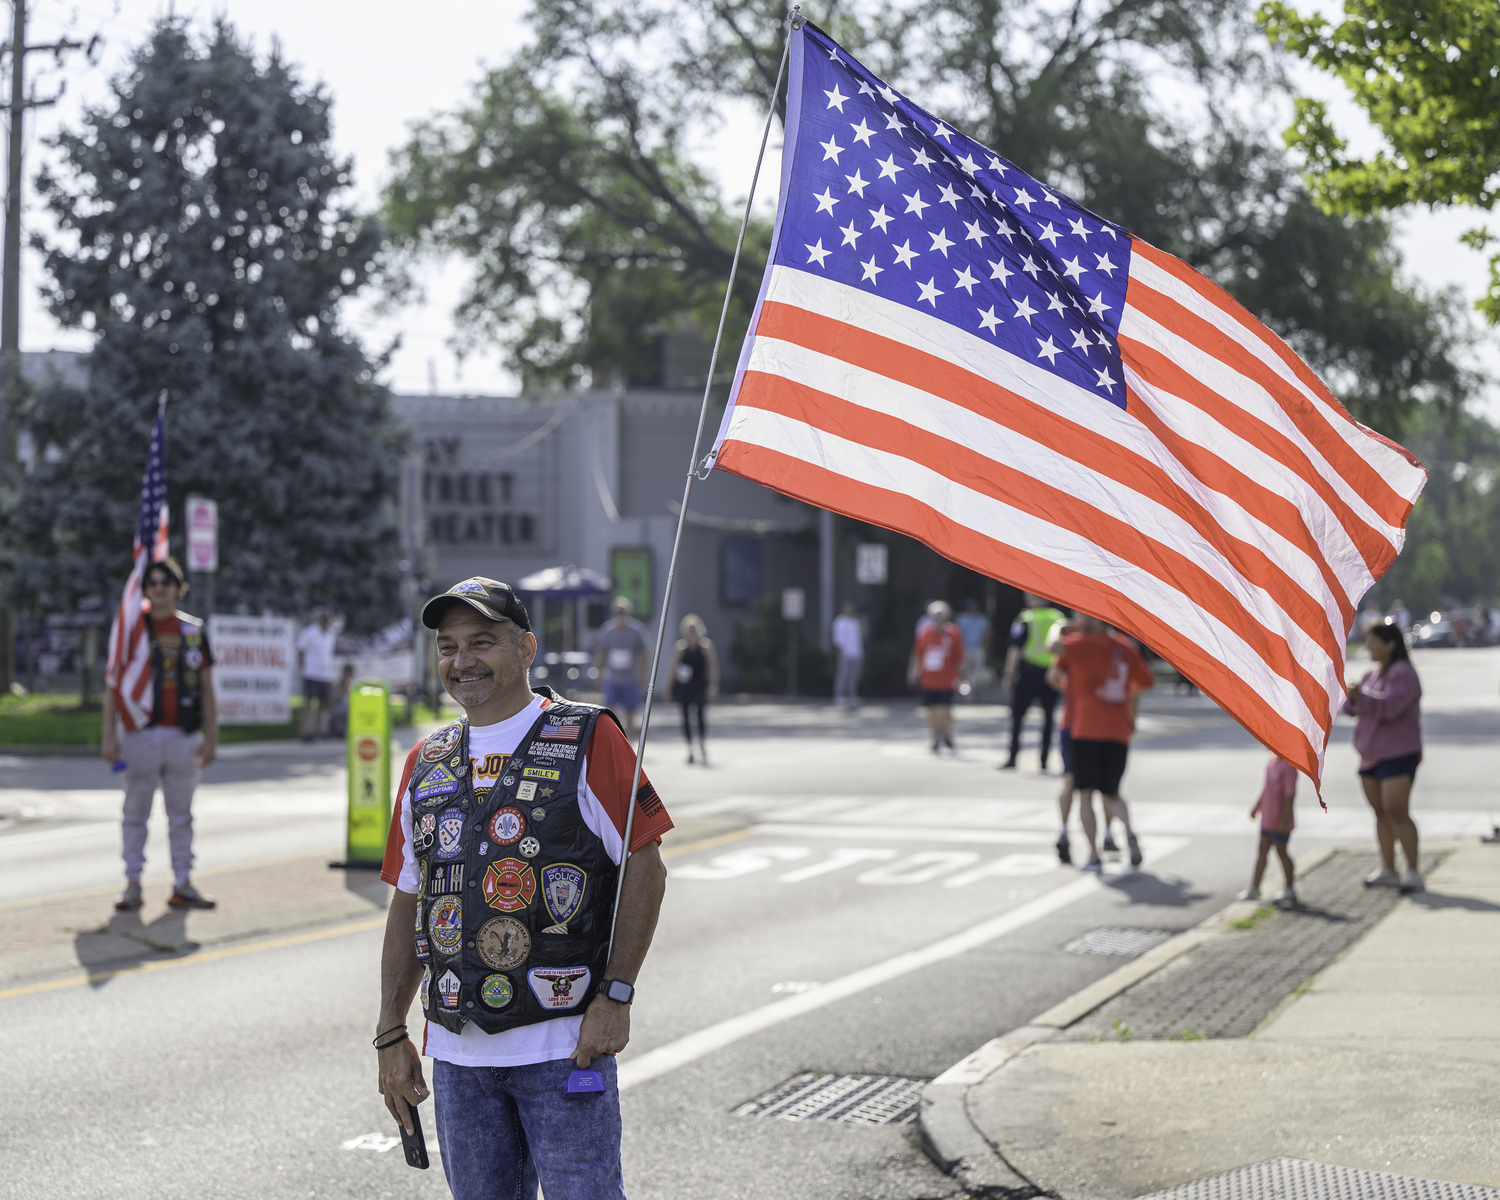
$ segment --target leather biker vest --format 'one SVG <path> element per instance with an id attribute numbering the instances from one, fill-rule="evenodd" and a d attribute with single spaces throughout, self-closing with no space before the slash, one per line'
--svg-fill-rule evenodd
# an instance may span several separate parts
<path id="1" fill-rule="evenodd" d="M 605 969 L 618 869 L 602 840 L 585 823 L 578 803 L 584 760 L 601 707 L 564 702 L 548 689 L 536 689 L 551 700 L 509 758 L 499 780 L 482 794 L 473 790 L 467 719 L 450 725 L 424 738 L 411 778 L 413 847 L 420 879 L 415 936 L 417 956 L 425 965 L 421 1002 L 426 1018 L 457 1034 L 470 1021 L 489 1034 L 583 1012 Z"/>
<path id="2" fill-rule="evenodd" d="M 177 701 L 177 727 L 184 733 L 196 732 L 202 725 L 202 669 L 205 664 L 203 621 L 178 611 L 175 615 L 180 626 L 181 650 L 176 659 L 175 674 Z M 157 641 L 155 627 L 148 614 L 145 625 L 150 644 L 153 685 L 153 709 L 148 725 L 156 726 L 161 718 L 164 670 L 162 653 Z"/>

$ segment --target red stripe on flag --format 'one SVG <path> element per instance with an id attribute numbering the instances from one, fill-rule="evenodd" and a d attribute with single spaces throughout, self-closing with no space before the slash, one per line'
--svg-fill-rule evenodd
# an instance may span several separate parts
<path id="1" fill-rule="evenodd" d="M 812 504 L 863 521 L 871 521 L 916 538 L 940 554 L 982 574 L 1042 596 L 1087 596 L 1089 601 L 1072 605 L 1111 624 L 1138 631 L 1150 647 L 1169 661 L 1209 697 L 1232 707 L 1244 727 L 1271 750 L 1316 780 L 1318 772 L 1318 753 L 1302 730 L 1278 714 L 1263 698 L 1248 689 L 1239 675 L 1148 610 L 1106 584 L 990 538 L 953 521 L 909 496 L 847 477 L 767 448 L 731 439 L 723 443 L 716 466 Z"/>
<path id="2" fill-rule="evenodd" d="M 1129 522 L 1016 469 L 908 423 L 774 376 L 748 370 L 743 378 L 737 404 L 774 411 L 840 438 L 922 464 L 942 464 L 942 474 L 957 483 L 1106 547 L 1114 555 L 1186 595 L 1255 650 L 1272 670 L 1292 684 L 1325 732 L 1331 725 L 1327 689 L 1304 667 L 1284 638 L 1253 617 L 1223 582 L 1187 555 L 1142 533 Z M 1336 664 L 1342 659 L 1342 640 L 1334 636 L 1320 610 L 1321 630 L 1303 629 Z M 1279 597 L 1291 587 L 1283 576 L 1272 597 Z M 1306 595 L 1292 586 L 1294 595 Z"/>

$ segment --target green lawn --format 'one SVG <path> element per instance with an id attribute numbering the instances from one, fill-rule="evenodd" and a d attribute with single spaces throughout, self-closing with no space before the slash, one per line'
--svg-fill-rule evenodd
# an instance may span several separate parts
<path id="1" fill-rule="evenodd" d="M 82 709 L 75 695 L 37 694 L 29 696 L 0 695 L 0 746 L 97 746 L 100 741 L 102 707 L 96 702 Z M 299 736 L 296 714 L 286 725 L 221 726 L 220 744 L 289 739 Z M 442 718 L 437 711 L 418 704 L 413 715 L 417 724 L 430 724 Z M 399 721 L 404 714 L 404 705 L 393 705 L 393 718 Z M 300 708 L 301 697 L 293 697 L 294 708 Z"/>

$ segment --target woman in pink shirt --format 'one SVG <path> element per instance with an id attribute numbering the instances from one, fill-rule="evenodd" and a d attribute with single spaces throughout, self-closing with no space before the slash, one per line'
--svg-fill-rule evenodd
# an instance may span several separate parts
<path id="1" fill-rule="evenodd" d="M 1423 890 L 1423 881 L 1418 869 L 1418 833 L 1409 813 L 1410 792 L 1422 753 L 1420 714 L 1421 687 L 1399 627 L 1382 624 L 1371 627 L 1365 643 L 1377 670 L 1368 671 L 1357 684 L 1350 684 L 1344 710 L 1357 716 L 1353 745 L 1360 757 L 1359 772 L 1366 797 L 1375 813 L 1382 867 L 1365 879 L 1366 886 L 1397 886 L 1404 892 Z M 1404 875 L 1398 875 L 1395 868 L 1395 843 L 1399 840 L 1408 866 Z"/>

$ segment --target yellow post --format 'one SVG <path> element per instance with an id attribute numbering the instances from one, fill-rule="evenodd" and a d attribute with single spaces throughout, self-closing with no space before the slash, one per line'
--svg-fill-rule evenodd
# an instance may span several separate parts
<path id="1" fill-rule="evenodd" d="M 365 680 L 352 684 L 349 695 L 347 746 L 348 780 L 347 865 L 378 866 L 383 858 L 391 811 L 391 730 L 389 685 L 383 681 Z"/>

